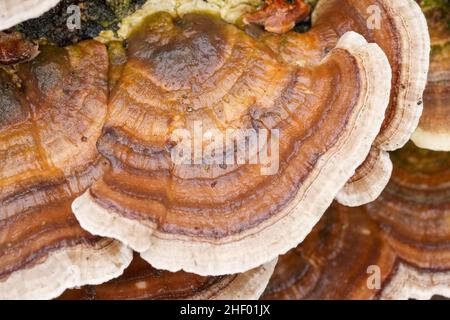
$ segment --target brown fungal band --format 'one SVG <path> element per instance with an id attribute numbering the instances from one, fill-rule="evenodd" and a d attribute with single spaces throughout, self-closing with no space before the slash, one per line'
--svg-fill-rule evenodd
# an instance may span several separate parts
<path id="1" fill-rule="evenodd" d="M 376 298 L 389 299 L 428 299 L 436 294 L 450 296 L 449 285 L 450 256 L 448 247 L 450 232 L 449 218 L 450 212 L 450 153 L 428 151 L 420 149 L 409 143 L 404 149 L 393 153 L 394 168 L 392 180 L 379 198 L 374 202 L 361 207 L 350 208 L 335 204 L 325 213 L 322 219 L 302 244 L 280 258 L 274 274 L 263 298 L 284 299 L 372 299 Z"/>
<path id="2" fill-rule="evenodd" d="M 263 292 L 269 280 L 275 266 L 275 261 L 242 274 L 218 276 L 214 277 L 204 277 L 182 271 L 174 273 L 155 269 L 136 254 L 133 261 L 125 271 L 123 275 L 118 278 L 97 286 L 86 286 L 81 288 L 66 291 L 59 299 L 66 300 L 155 300 L 167 299 L 200 300 L 233 300 L 237 299 L 248 300 L 258 299 Z"/>

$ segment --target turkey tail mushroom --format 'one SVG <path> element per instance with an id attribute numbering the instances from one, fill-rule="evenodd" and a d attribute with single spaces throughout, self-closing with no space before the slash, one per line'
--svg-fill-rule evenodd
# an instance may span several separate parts
<path id="1" fill-rule="evenodd" d="M 450 296 L 450 252 L 449 248 L 450 228 L 450 153 L 422 150 L 410 143 L 405 148 L 392 154 L 394 167 L 392 179 L 380 197 L 372 203 L 356 208 L 345 207 L 336 203 L 325 213 L 322 219 L 302 244 L 280 259 L 263 299 L 428 299 L 435 295 Z"/>
<path id="2" fill-rule="evenodd" d="M 420 121 L 419 126 L 413 135 L 412 139 L 416 145 L 420 147 L 438 151 L 450 151 L 450 2 L 441 7 L 424 7 L 430 30 L 432 50 L 431 53 L 431 61 L 427 87 L 424 96 L 424 111 Z"/>
<path id="3" fill-rule="evenodd" d="M 73 210 L 83 228 L 95 234 L 118 239 L 137 251 L 156 268 L 175 272 L 181 269 L 201 275 L 218 275 L 244 272 L 272 260 L 302 241 L 332 201 L 336 194 L 366 157 L 381 126 L 389 98 L 391 71 L 386 57 L 376 44 L 368 44 L 359 34 L 348 32 L 319 64 L 304 67 L 283 60 L 267 46 L 234 26 L 207 14 L 188 14 L 176 19 L 165 13 L 158 13 L 145 19 L 128 39 L 128 60 L 111 94 L 109 118 L 97 148 L 112 164 L 112 169 L 72 204 Z M 174 162 L 172 150 L 192 144 L 189 139 L 180 139 L 174 133 L 196 134 L 198 121 L 202 124 L 203 133 L 214 132 L 226 137 L 227 130 L 234 129 L 259 134 L 260 144 L 276 157 L 271 162 L 254 164 L 238 162 L 239 143 L 218 153 L 219 162 L 210 162 L 194 157 L 192 164 Z M 232 154 L 233 163 L 224 163 L 223 154 Z M 211 142 L 202 140 L 204 150 L 211 150 Z M 276 170 L 267 172 L 267 164 L 272 164 Z M 264 155 L 260 149 L 257 154 L 261 160 Z"/>
<path id="4" fill-rule="evenodd" d="M 182 271 L 174 273 L 155 269 L 137 255 L 122 276 L 102 285 L 85 287 L 66 291 L 59 299 L 66 300 L 113 300 L 118 299 L 125 300 L 154 300 L 167 299 L 200 300 L 251 300 L 258 299 L 264 291 L 276 265 L 276 260 L 242 274 L 220 276 L 214 277 L 204 277 Z"/>
<path id="5" fill-rule="evenodd" d="M 86 190 L 105 170 L 107 164 L 98 154 L 96 146 L 106 115 L 108 58 L 105 46 L 92 40 L 65 48 L 46 46 L 41 47 L 41 54 L 30 62 L 18 65 L 14 77 L 0 68 L 0 299 L 45 299 L 57 297 L 67 288 L 88 284 L 97 284 L 119 276 L 132 259 L 132 251 L 117 241 L 93 236 L 81 228 L 71 210 L 71 204 L 75 198 Z"/>

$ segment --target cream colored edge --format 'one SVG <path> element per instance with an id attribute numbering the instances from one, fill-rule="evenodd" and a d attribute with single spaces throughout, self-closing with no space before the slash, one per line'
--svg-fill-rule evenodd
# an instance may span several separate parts
<path id="1" fill-rule="evenodd" d="M 357 59 L 362 75 L 363 94 L 359 103 L 361 109 L 350 121 L 353 125 L 349 127 L 334 148 L 319 160 L 320 168 L 313 171 L 293 201 L 278 215 L 273 219 L 266 221 L 256 228 L 226 239 L 208 242 L 188 237 L 163 234 L 150 224 L 146 225 L 106 211 L 93 201 L 88 191 L 73 203 L 72 208 L 82 227 L 95 234 L 116 238 L 138 251 L 142 252 L 142 257 L 156 268 L 174 272 L 182 269 L 186 271 L 202 275 L 217 275 L 241 273 L 261 265 L 297 246 L 311 230 L 331 203 L 339 190 L 368 155 L 371 145 L 380 129 L 389 98 L 391 71 L 386 56 L 376 44 L 368 44 L 363 37 L 350 31 L 340 39 L 338 47 L 346 49 Z M 337 168 L 335 164 L 345 164 L 346 168 Z"/>
<path id="2" fill-rule="evenodd" d="M 361 206 L 370 202 L 378 198 L 389 182 L 393 169 L 393 165 L 388 152 L 381 150 L 377 150 L 377 158 L 375 163 L 369 173 L 360 179 L 355 181 L 349 182 L 341 189 L 336 197 L 336 199 L 340 204 L 351 207 Z"/>
<path id="3" fill-rule="evenodd" d="M 61 0 L 2 0 L 0 3 L 0 31 L 15 26 L 15 25 L 27 20 L 38 17 L 58 4 Z"/>
<path id="4" fill-rule="evenodd" d="M 417 146 L 421 148 L 428 149 L 436 151 L 450 151 L 450 123 L 449 126 L 449 133 L 441 132 L 434 132 L 420 128 L 420 127 L 416 129 L 411 138 L 411 139 Z"/>
<path id="5" fill-rule="evenodd" d="M 388 285 L 384 288 L 381 294 L 381 299 L 390 299 L 401 300 L 412 299 L 427 300 L 431 298 L 435 295 L 450 297 L 450 272 L 431 272 L 421 271 L 414 268 L 403 263 L 401 263 L 398 268 L 397 272 L 390 281 Z"/>
<path id="6" fill-rule="evenodd" d="M 67 289 L 89 284 L 92 285 L 100 284 L 117 277 L 121 275 L 126 267 L 131 263 L 133 255 L 132 250 L 115 240 L 103 239 L 94 247 L 83 244 L 72 247 L 62 249 L 50 254 L 44 261 L 30 268 L 20 270 L 11 274 L 8 278 L 0 282 L 0 300 L 31 300 L 52 299 L 58 297 Z"/>

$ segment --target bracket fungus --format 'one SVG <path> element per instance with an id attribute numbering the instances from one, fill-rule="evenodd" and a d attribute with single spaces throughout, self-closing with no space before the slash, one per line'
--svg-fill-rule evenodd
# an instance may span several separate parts
<path id="1" fill-rule="evenodd" d="M 184 15 L 178 16 L 163 12 L 155 13 L 135 24 L 127 39 L 127 58 L 110 96 L 109 116 L 98 144 L 99 152 L 111 162 L 112 168 L 83 195 L 74 202 L 72 208 L 82 227 L 94 234 L 118 239 L 131 247 L 156 268 L 172 271 L 182 270 L 202 275 L 233 274 L 249 270 L 275 258 L 301 242 L 329 205 L 340 189 L 366 157 L 381 127 L 389 100 L 391 70 L 385 55 L 377 45 L 367 43 L 362 36 L 349 31 L 322 57 L 313 64 L 299 65 L 297 60 L 304 57 L 299 51 L 308 49 L 308 43 L 298 42 L 294 32 L 282 37 L 293 40 L 285 51 L 275 50 L 260 39 L 211 14 L 189 14 L 184 10 Z"/>
<path id="2" fill-rule="evenodd" d="M 88 248 L 97 251 L 96 243 L 106 241 L 117 248 L 104 255 L 96 254 L 89 258 L 116 262 L 108 277 L 120 274 L 131 258 L 130 246 L 155 268 L 175 272 L 182 270 L 204 276 L 217 276 L 246 272 L 272 260 L 303 240 L 335 198 L 350 206 L 373 200 L 387 183 L 392 166 L 387 152 L 403 145 L 417 125 L 428 66 L 429 44 L 426 22 L 418 6 L 411 0 L 321 0 L 314 11 L 312 31 L 304 34 L 293 33 L 275 34 L 240 25 L 253 20 L 244 13 L 253 12 L 260 1 L 148 0 L 138 11 L 123 20 L 114 40 L 126 40 L 124 52 L 111 50 L 108 93 L 104 68 L 97 79 L 93 74 L 106 65 L 101 61 L 85 67 L 82 78 L 60 54 L 46 56 L 44 48 L 37 59 L 19 66 L 19 73 L 44 60 L 45 67 L 31 70 L 24 87 L 26 98 L 13 92 L 16 108 L 1 119 L 6 143 L 17 144 L 11 126 L 31 125 L 31 137 L 23 143 L 30 146 L 29 157 L 13 147 L 4 149 L 4 186 L 1 190 L 5 229 L 14 225 L 5 221 L 20 216 L 23 209 L 40 214 L 55 212 L 55 219 L 64 213 L 66 218 L 51 229 L 42 224 L 42 235 L 69 226 L 38 251 L 48 259 L 30 252 L 31 258 L 13 266 L 2 256 L 5 270 L 20 272 L 45 264 L 53 253 L 75 247 L 77 258 Z M 53 47 L 83 65 L 105 56 L 104 46 L 93 40 L 64 49 Z M 64 278 L 56 289 L 40 288 L 52 296 L 65 287 L 105 281 L 86 264 L 80 281 Z M 36 12 L 15 13 L 0 23 L 0 30 L 38 14 L 46 5 L 48 9 L 57 2 L 24 0 L 19 5 L 36 3 Z M 302 11 L 292 15 L 274 31 L 282 32 L 303 16 Z M 40 74 L 45 82 L 28 92 L 26 83 L 36 86 L 33 75 Z M 13 232 L 5 231 L 3 251 L 8 252 Z M 279 1 L 268 1 L 265 14 L 270 16 Z M 22 173 L 9 164 L 16 159 L 25 162 Z M 18 228 L 18 242 L 31 229 Z M 74 221 L 68 205 L 75 198 L 71 207 L 81 227 Z M 97 40 L 106 41 L 110 34 L 105 31 Z M 14 283 L 13 273 L 1 285 Z M 123 243 L 96 237 L 92 235 L 117 239 Z M 297 8 L 304 8 L 301 1 L 295 1 Z M 376 14 L 366 11 L 373 4 Z M 24 179 L 13 174 L 25 174 Z M 108 94 L 108 113 L 105 103 Z"/>
<path id="3" fill-rule="evenodd" d="M 155 269 L 136 254 L 132 263 L 125 271 L 123 275 L 118 278 L 97 286 L 86 286 L 79 289 L 67 290 L 59 299 L 66 300 L 140 300 L 178 299 L 201 300 L 237 300 L 258 299 L 264 291 L 276 265 L 276 260 L 242 274 L 208 277 L 204 277 L 180 271 L 175 273 Z"/>
<path id="4" fill-rule="evenodd" d="M 104 282 L 121 274 L 132 258 L 131 250 L 116 240 L 104 239 L 92 235 L 81 228 L 71 210 L 71 202 L 104 172 L 106 162 L 99 156 L 95 145 L 106 117 L 108 57 L 105 46 L 95 41 L 87 41 L 65 48 L 42 46 L 38 57 L 29 62 L 18 65 L 13 69 L 0 69 L 0 299 L 36 299 L 54 298 L 70 287 Z"/>
<path id="5" fill-rule="evenodd" d="M 432 48 L 429 74 L 427 87 L 424 96 L 424 111 L 417 129 L 411 139 L 420 147 L 438 151 L 450 151 L 450 4 L 447 2 L 443 2 L 442 7 L 434 6 L 424 6 L 425 11 L 430 30 Z"/>
<path id="6" fill-rule="evenodd" d="M 361 207 L 349 208 L 336 203 L 327 211 L 322 219 L 303 243 L 281 258 L 263 298 L 270 299 L 402 299 L 412 298 L 419 299 L 428 299 L 435 295 L 450 296 L 450 253 L 449 249 L 450 227 L 450 153 L 422 150 L 410 143 L 403 150 L 393 153 L 394 168 L 392 180 L 379 198 L 374 202 Z"/>

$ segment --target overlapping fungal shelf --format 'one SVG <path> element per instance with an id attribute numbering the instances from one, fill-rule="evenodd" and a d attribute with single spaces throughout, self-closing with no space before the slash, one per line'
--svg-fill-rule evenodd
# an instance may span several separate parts
<path id="1" fill-rule="evenodd" d="M 392 70 L 392 86 L 389 106 L 386 112 L 382 128 L 373 146 L 369 159 L 358 170 L 355 175 L 337 196 L 337 200 L 344 205 L 355 206 L 367 203 L 375 199 L 381 192 L 386 185 L 390 175 L 392 166 L 387 152 L 398 149 L 406 143 L 417 126 L 422 110 L 422 95 L 426 82 L 429 63 L 429 47 L 430 43 L 427 25 L 419 6 L 413 1 L 402 1 L 382 0 L 378 1 L 340 0 L 322 0 L 317 5 L 313 15 L 313 25 L 319 29 L 324 28 L 328 25 L 339 35 L 348 30 L 352 30 L 361 34 L 370 42 L 377 43 L 388 57 Z M 348 15 L 353 11 L 357 12 L 356 16 Z M 376 174 L 371 170 L 376 170 Z"/>
<path id="2" fill-rule="evenodd" d="M 450 153 L 429 151 L 420 149 L 409 143 L 405 148 L 392 154 L 394 168 L 392 180 L 379 198 L 372 203 L 356 208 L 348 208 L 336 203 L 327 211 L 322 219 L 303 243 L 280 258 L 274 274 L 262 298 L 269 299 L 404 299 L 408 298 L 427 299 L 436 294 L 450 296 L 450 254 L 448 245 L 450 234 L 449 218 L 450 214 Z M 379 281 L 373 277 L 379 270 Z"/>
<path id="3" fill-rule="evenodd" d="M 310 32 L 282 37 L 269 35 L 264 37 L 272 47 L 279 48 L 290 55 L 294 51 L 293 60 L 300 64 L 319 63 L 345 32 L 354 31 L 364 36 L 367 41 L 378 44 L 387 56 L 392 69 L 392 85 L 389 104 L 382 127 L 373 145 L 367 160 L 359 167 L 355 174 L 342 189 L 336 197 L 337 201 L 348 206 L 358 206 L 369 202 L 377 198 L 388 182 L 392 169 L 388 152 L 402 147 L 410 138 L 416 127 L 422 112 L 423 102 L 422 96 L 426 83 L 429 64 L 429 49 L 430 43 L 427 24 L 419 6 L 414 1 L 406 0 L 395 1 L 389 0 L 370 1 L 352 0 L 320 0 L 315 6 L 312 16 L 312 27 Z M 270 5 L 262 7 L 261 12 L 249 14 L 248 22 L 257 22 L 274 31 L 283 32 L 286 26 L 282 24 L 284 16 L 292 16 L 288 8 L 296 5 L 277 5 L 278 1 L 270 1 Z M 292 43 L 303 43 L 300 48 Z M 295 21 L 291 17 L 288 21 Z"/>
<path id="4" fill-rule="evenodd" d="M 30 62 L 18 65 L 13 73 L 0 69 L 0 255 L 0 298 L 54 298 L 67 288 L 90 283 L 101 283 L 119 275 L 131 260 L 131 251 L 118 241 L 99 238 L 90 234 L 81 228 L 71 210 L 71 202 L 89 187 L 95 179 L 102 175 L 108 164 L 100 158 L 95 145 L 106 117 L 108 59 L 105 47 L 94 41 L 88 41 L 65 48 L 59 48 L 51 46 L 41 46 L 39 56 Z"/>

